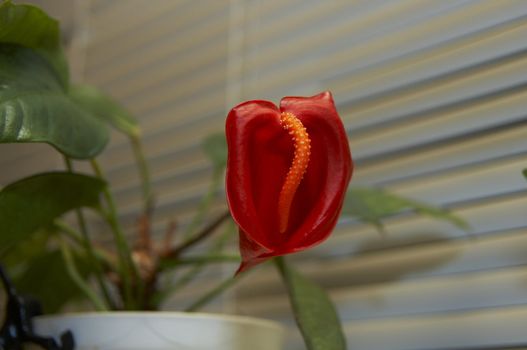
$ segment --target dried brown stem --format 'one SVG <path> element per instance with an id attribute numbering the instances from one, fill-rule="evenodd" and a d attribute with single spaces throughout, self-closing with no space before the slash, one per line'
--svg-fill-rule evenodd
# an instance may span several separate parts
<path id="1" fill-rule="evenodd" d="M 171 247 L 173 243 L 175 238 L 175 234 L 177 230 L 178 226 L 177 222 L 174 220 L 172 220 L 168 222 L 163 239 L 163 241 L 162 245 L 158 247 L 158 255 L 161 256 L 165 256 L 170 253 Z"/>

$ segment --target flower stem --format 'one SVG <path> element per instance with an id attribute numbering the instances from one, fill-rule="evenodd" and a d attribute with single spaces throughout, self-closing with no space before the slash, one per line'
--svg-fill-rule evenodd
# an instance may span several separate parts
<path id="1" fill-rule="evenodd" d="M 136 266 L 132 258 L 132 253 L 119 222 L 117 218 L 117 211 L 113 197 L 107 186 L 105 186 L 103 192 L 107 205 L 108 212 L 105 218 L 112 230 L 119 257 L 120 275 L 123 284 L 124 294 L 124 305 L 126 309 L 133 309 L 137 307 L 133 297 L 133 280 L 135 280 L 140 291 L 142 290 L 142 281 Z M 95 159 L 90 160 L 93 169 L 98 178 L 104 181 L 105 178 L 99 165 Z"/>
<path id="2" fill-rule="evenodd" d="M 150 174 L 147 161 L 146 160 L 140 138 L 136 135 L 130 136 L 130 141 L 140 176 L 141 180 L 141 185 L 142 189 L 144 206 L 143 211 L 145 213 L 149 213 L 152 207 L 153 203 L 153 196 L 151 187 L 151 183 Z"/>
<path id="3" fill-rule="evenodd" d="M 241 273 L 237 275 L 222 282 L 204 295 L 197 300 L 184 310 L 186 312 L 194 312 L 199 310 L 227 289 L 232 286 L 239 281 L 242 276 L 246 275 L 246 273 Z"/>
<path id="4" fill-rule="evenodd" d="M 183 288 L 194 279 L 194 277 L 200 273 L 207 264 L 208 262 L 204 261 L 195 264 L 191 269 L 187 271 L 181 276 L 171 285 L 164 288 L 164 290 L 157 294 L 156 299 L 156 303 L 160 304 L 159 303 L 163 300 L 170 295 L 174 294 L 178 291 Z M 207 254 L 219 254 L 236 227 L 233 222 L 229 220 L 229 222 L 225 229 L 217 239 L 214 243 L 212 247 L 208 250 Z M 169 269 L 169 266 L 165 267 Z"/>
<path id="5" fill-rule="evenodd" d="M 78 208 L 75 211 L 76 216 L 81 233 L 82 237 L 82 243 L 83 247 L 86 251 L 88 257 L 94 268 L 96 281 L 103 295 L 106 302 L 111 308 L 115 308 L 115 304 L 112 299 L 103 278 L 103 270 L 101 265 L 95 254 L 93 245 L 89 236 L 85 219 L 83 214 L 82 209 Z M 70 173 L 73 173 L 73 166 L 71 161 L 68 157 L 64 157 L 65 164 L 67 169 Z"/>
<path id="6" fill-rule="evenodd" d="M 62 237 L 59 236 L 59 241 L 60 247 L 65 264 L 67 272 L 70 277 L 74 282 L 77 286 L 86 296 L 92 303 L 97 311 L 106 311 L 108 310 L 106 306 L 102 300 L 98 296 L 90 287 L 79 273 L 76 267 L 70 250 L 67 244 Z"/>
<path id="7" fill-rule="evenodd" d="M 173 261 L 162 261 L 161 265 L 164 270 L 172 266 L 187 265 L 191 265 L 205 263 L 205 264 L 216 263 L 240 263 L 240 256 L 233 254 L 230 255 L 226 254 L 209 254 L 211 255 L 206 255 L 192 256 L 179 258 Z"/>
<path id="8" fill-rule="evenodd" d="M 84 248 L 84 241 L 80 233 L 63 221 L 57 218 L 53 223 L 54 228 L 59 231 L 76 243 L 80 247 Z M 114 259 L 113 255 L 106 251 L 98 249 L 94 245 L 93 249 L 96 257 L 99 260 L 101 265 L 108 266 L 108 268 L 113 269 L 115 265 L 111 262 L 116 259 Z"/>
<path id="9" fill-rule="evenodd" d="M 166 255 L 168 257 L 177 257 L 183 252 L 189 248 L 200 242 L 212 234 L 224 221 L 230 217 L 230 213 L 228 210 L 223 213 L 215 220 L 207 226 L 200 232 L 194 236 L 188 239 L 180 245 L 169 251 Z"/>

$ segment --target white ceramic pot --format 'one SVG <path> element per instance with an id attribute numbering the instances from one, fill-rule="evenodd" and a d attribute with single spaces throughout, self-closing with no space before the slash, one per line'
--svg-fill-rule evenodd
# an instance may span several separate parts
<path id="1" fill-rule="evenodd" d="M 168 312 L 113 312 L 111 313 L 90 313 L 49 316 L 42 316 L 35 318 L 35 332 L 40 335 L 52 336 L 59 340 L 60 334 L 66 330 L 72 330 L 76 344 L 76 350 L 254 350 L 282 350 L 285 333 L 284 329 L 277 323 L 271 321 L 247 317 L 209 314 Z"/>

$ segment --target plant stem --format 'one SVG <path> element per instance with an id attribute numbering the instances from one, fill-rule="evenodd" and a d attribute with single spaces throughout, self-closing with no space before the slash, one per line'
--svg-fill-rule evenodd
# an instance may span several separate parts
<path id="1" fill-rule="evenodd" d="M 138 289 L 142 290 L 142 281 L 132 257 L 132 252 L 127 242 L 123 231 L 117 219 L 117 211 L 113 197 L 107 186 L 105 186 L 103 192 L 107 205 L 108 212 L 105 217 L 112 230 L 118 253 L 120 269 L 120 276 L 123 283 L 125 308 L 130 309 L 135 309 L 135 303 L 133 297 L 133 281 L 131 278 L 132 276 L 138 285 Z M 105 181 L 105 178 L 99 165 L 95 159 L 90 160 L 93 169 L 98 178 Z"/>
<path id="2" fill-rule="evenodd" d="M 242 276 L 246 275 L 246 273 L 241 273 L 237 275 L 222 282 L 204 295 L 197 300 L 184 310 L 187 312 L 193 312 L 198 310 L 207 304 L 220 294 L 240 280 Z"/>
<path id="3" fill-rule="evenodd" d="M 177 257 L 183 252 L 187 249 L 198 243 L 213 233 L 224 221 L 230 217 L 230 213 L 228 210 L 223 213 L 215 220 L 202 230 L 202 231 L 173 249 L 166 254 L 166 257 Z"/>
<path id="4" fill-rule="evenodd" d="M 93 304 L 97 311 L 107 311 L 108 309 L 104 303 L 90 287 L 82 277 L 79 273 L 76 267 L 72 256 L 68 246 L 66 242 L 59 235 L 59 241 L 60 247 L 66 267 L 67 272 L 71 279 L 75 282 L 78 287 L 86 296 Z"/>
<path id="5" fill-rule="evenodd" d="M 202 269 L 206 266 L 206 262 L 197 263 L 174 283 L 170 286 L 166 287 L 162 292 L 158 293 L 156 302 L 159 303 L 168 296 L 175 293 L 179 290 L 183 288 L 194 279 L 195 276 L 200 273 Z M 216 254 L 220 252 L 223 248 L 227 240 L 230 236 L 235 227 L 232 221 L 228 221 L 230 222 L 222 233 L 217 239 L 212 247 L 208 251 L 209 254 Z"/>
<path id="6" fill-rule="evenodd" d="M 197 213 L 196 213 L 191 222 L 186 228 L 183 234 L 183 238 L 188 238 L 196 230 L 197 226 L 201 223 L 209 208 L 218 190 L 223 173 L 223 167 L 215 167 L 213 170 L 211 181 L 207 192 L 200 202 Z"/>
<path id="7" fill-rule="evenodd" d="M 103 278 L 103 270 L 101 265 L 95 254 L 92 242 L 91 241 L 88 232 L 85 219 L 83 214 L 82 209 L 78 208 L 75 211 L 76 216 L 82 236 L 82 244 L 87 253 L 89 259 L 93 265 L 95 273 L 95 277 L 98 285 L 103 295 L 106 302 L 111 308 L 115 308 L 115 304 L 112 299 Z M 67 169 L 70 173 L 73 173 L 73 166 L 71 161 L 68 157 L 64 157 L 65 164 Z"/>
<path id="8" fill-rule="evenodd" d="M 210 255 L 205 255 L 186 257 L 175 260 L 173 265 L 185 265 L 207 263 L 240 263 L 240 256 L 232 254 L 233 255 L 219 254 L 212 254 Z M 167 263 L 161 263 L 165 269 L 166 268 L 173 264 Z"/>
<path id="9" fill-rule="evenodd" d="M 272 259 L 281 275 L 283 275 L 286 271 L 285 261 L 283 257 L 282 256 L 278 256 L 273 259 Z"/>
<path id="10" fill-rule="evenodd" d="M 63 233 L 69 238 L 82 247 L 84 246 L 84 242 L 82 237 L 80 233 L 78 233 L 75 229 L 68 225 L 64 222 L 62 220 L 56 219 L 53 223 L 53 224 L 57 230 L 62 232 Z"/>
<path id="11" fill-rule="evenodd" d="M 151 187 L 151 183 L 150 174 L 147 162 L 145 157 L 140 138 L 137 134 L 130 136 L 130 140 L 141 180 L 141 185 L 142 189 L 144 206 L 143 211 L 145 214 L 150 212 L 153 204 L 153 196 Z"/>
<path id="12" fill-rule="evenodd" d="M 81 247 L 84 247 L 84 241 L 80 233 L 79 233 L 73 228 L 63 221 L 59 219 L 57 219 L 53 222 L 53 226 L 59 231 L 60 231 L 77 244 Z M 113 268 L 114 263 L 113 265 L 112 261 L 115 257 L 108 252 L 98 249 L 94 245 L 93 249 L 96 256 L 99 261 L 104 264 Z"/>

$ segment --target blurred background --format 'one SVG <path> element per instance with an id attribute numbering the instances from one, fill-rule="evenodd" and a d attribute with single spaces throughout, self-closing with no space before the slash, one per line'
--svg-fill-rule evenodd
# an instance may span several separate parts
<path id="1" fill-rule="evenodd" d="M 367 0 L 343 1 L 293 0 L 32 0 L 61 21 L 74 79 L 99 86 L 123 104 L 139 119 L 157 196 L 155 231 L 161 234 L 172 217 L 184 228 L 208 185 L 212 170 L 200 147 L 203 137 L 223 130 L 226 113 L 233 105 L 248 99 L 267 99 L 277 102 L 284 95 L 311 95 L 331 89 L 347 130 L 356 167 L 352 184 L 383 187 L 394 193 L 449 209 L 471 224 L 468 233 L 445 222 L 406 212 L 385 220 L 387 235 L 381 236 L 371 227 L 352 220 L 341 222 L 331 238 L 320 247 L 295 257 L 297 267 L 329 290 L 344 322 L 350 349 L 527 349 L 527 184 L 520 171 L 527 167 L 527 0 L 491 0 Z M 208 310 L 278 319 L 292 327 L 288 349 L 302 349 L 300 337 L 294 328 L 287 299 L 273 268 L 260 267 Z M 132 229 L 141 207 L 141 194 L 132 155 L 124 137 L 116 133 L 100 161 L 111 180 L 125 226 Z M 62 160 L 48 145 L 3 145 L 0 157 L 0 186 L 37 171 L 62 168 Z M 221 276 L 233 274 L 233 264 L 222 267 L 219 273 L 205 275 L 165 307 L 171 309 Z M 219 197 L 213 212 L 225 210 L 225 200 Z"/>

